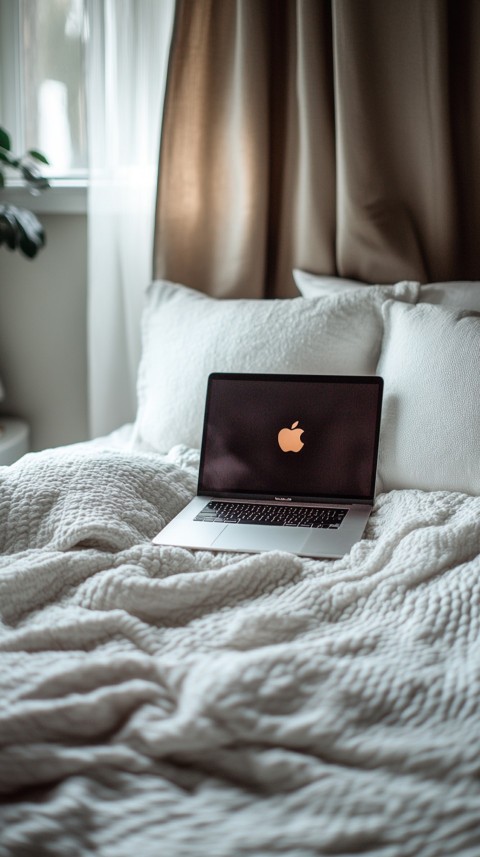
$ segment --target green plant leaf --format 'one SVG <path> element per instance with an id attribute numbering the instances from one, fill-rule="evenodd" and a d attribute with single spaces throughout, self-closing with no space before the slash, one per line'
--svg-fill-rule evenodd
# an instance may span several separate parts
<path id="1" fill-rule="evenodd" d="M 49 162 L 47 158 L 42 153 L 37 150 L 33 149 L 29 150 L 28 150 L 27 154 L 31 157 L 43 163 L 44 164 L 49 165 Z"/>
<path id="2" fill-rule="evenodd" d="M 32 260 L 46 242 L 45 230 L 34 214 L 26 209 L 20 209 L 15 206 L 0 204 L 0 245 L 4 245 L 11 250 L 18 250 Z M 35 162 L 45 164 L 49 163 L 46 157 L 36 149 L 31 149 L 24 156 L 16 157 L 11 151 L 11 141 L 10 136 L 4 128 L 0 126 L 0 187 L 5 187 L 5 166 L 18 170 L 34 194 L 50 186 L 48 181 L 41 173 Z"/>
<path id="3" fill-rule="evenodd" d="M 39 250 L 45 246 L 46 241 L 45 232 L 41 224 L 33 213 L 27 210 L 8 205 L 0 205 L 0 245 L 5 244 L 11 250 L 17 249 L 30 259 L 34 258 Z"/>
<path id="4" fill-rule="evenodd" d="M 20 164 L 20 169 L 23 176 L 30 186 L 36 190 L 41 190 L 49 187 L 49 181 L 44 177 L 34 168 L 29 167 L 24 164 Z"/>
<path id="5" fill-rule="evenodd" d="M 18 168 L 20 163 L 18 159 L 11 155 L 9 151 L 5 149 L 0 147 L 0 161 L 1 161 L 15 168 Z"/>
<path id="6" fill-rule="evenodd" d="M 9 135 L 7 131 L 2 127 L 0 127 L 0 146 L 8 151 L 12 150 L 11 149 L 11 140 Z"/>

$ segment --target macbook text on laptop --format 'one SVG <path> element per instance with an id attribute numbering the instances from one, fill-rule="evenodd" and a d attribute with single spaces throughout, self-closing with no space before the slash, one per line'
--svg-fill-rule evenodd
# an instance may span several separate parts
<path id="1" fill-rule="evenodd" d="M 336 558 L 344 555 L 363 534 L 374 500 L 383 385 L 379 376 L 357 376 L 213 373 L 208 380 L 197 495 L 154 539 L 154 543 L 223 551 L 253 552 L 279 550 L 312 557 Z"/>

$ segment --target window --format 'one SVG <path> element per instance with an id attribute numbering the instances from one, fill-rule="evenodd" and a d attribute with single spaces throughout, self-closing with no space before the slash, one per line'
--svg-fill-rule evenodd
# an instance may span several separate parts
<path id="1" fill-rule="evenodd" d="M 48 155 L 54 175 L 85 175 L 87 164 L 85 106 L 84 65 L 85 32 L 86 26 L 83 0 L 23 0 L 20 4 L 21 19 L 22 71 L 26 110 L 24 120 L 26 148 L 37 146 Z"/>
<path id="2" fill-rule="evenodd" d="M 87 151 L 85 85 L 85 50 L 87 31 L 86 0 L 0 0 L 0 123 L 11 133 L 13 150 L 20 153 L 30 148 L 40 149 L 49 160 L 49 166 L 43 170 L 54 185 L 74 185 L 87 178 Z"/>

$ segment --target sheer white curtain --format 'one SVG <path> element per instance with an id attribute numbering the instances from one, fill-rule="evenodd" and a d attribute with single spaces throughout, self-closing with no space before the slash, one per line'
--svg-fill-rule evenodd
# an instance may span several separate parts
<path id="1" fill-rule="evenodd" d="M 89 260 L 88 269 L 88 343 L 90 430 L 92 436 L 102 435 L 133 419 L 136 407 L 135 383 L 140 351 L 140 320 L 144 291 L 151 279 L 155 199 L 161 120 L 175 3 L 169 0 L 90 0 L 88 7 L 89 33 L 87 59 L 87 90 L 90 179 L 88 210 Z"/>

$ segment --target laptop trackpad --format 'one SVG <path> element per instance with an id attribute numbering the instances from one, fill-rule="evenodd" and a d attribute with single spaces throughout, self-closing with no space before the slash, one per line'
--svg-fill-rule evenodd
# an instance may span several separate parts
<path id="1" fill-rule="evenodd" d="M 211 545 L 216 549 L 247 551 L 282 550 L 290 552 L 298 552 L 308 537 L 309 530 L 287 527 L 273 527 L 243 524 L 241 525 L 227 525 Z"/>

